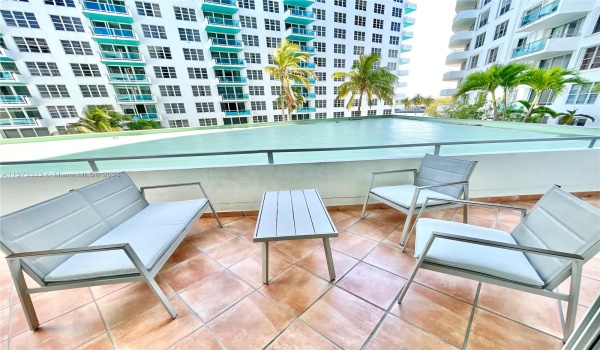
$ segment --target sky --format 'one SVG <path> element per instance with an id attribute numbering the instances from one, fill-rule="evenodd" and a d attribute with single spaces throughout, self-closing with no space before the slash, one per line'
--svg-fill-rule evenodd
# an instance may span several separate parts
<path id="1" fill-rule="evenodd" d="M 452 33 L 451 26 L 455 13 L 454 9 L 456 1 L 452 0 L 410 0 L 417 4 L 417 10 L 407 15 L 415 19 L 415 24 L 406 30 L 414 32 L 414 37 L 403 43 L 412 45 L 412 51 L 401 56 L 409 58 L 411 62 L 401 69 L 409 69 L 409 75 L 401 80 L 407 82 L 407 87 L 403 89 L 407 97 L 411 97 L 418 93 L 425 96 L 439 97 L 440 90 L 456 87 L 456 82 L 442 82 L 443 74 L 453 69 L 445 65 L 446 56 L 452 52 L 447 46 Z"/>

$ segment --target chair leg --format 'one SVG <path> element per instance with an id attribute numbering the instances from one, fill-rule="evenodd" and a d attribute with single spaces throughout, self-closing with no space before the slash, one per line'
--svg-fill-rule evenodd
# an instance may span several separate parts
<path id="1" fill-rule="evenodd" d="M 223 226 L 216 211 L 213 206 L 211 202 L 209 200 L 209 204 L 212 211 L 218 223 L 219 227 L 221 227 L 222 228 Z"/>
<path id="2" fill-rule="evenodd" d="M 413 214 L 414 212 L 414 207 L 411 207 L 407 213 L 407 216 L 402 233 L 399 244 L 403 246 L 406 244 L 405 239 L 411 223 Z"/>
<path id="3" fill-rule="evenodd" d="M 148 278 L 142 275 L 145 281 L 156 296 L 160 301 L 167 311 L 174 320 L 178 314 L 166 296 L 162 291 L 156 282 L 153 278 Z"/>
<path id="4" fill-rule="evenodd" d="M 362 210 L 361 215 L 361 219 L 364 219 L 367 205 L 368 205 L 369 197 L 369 191 L 366 196 L 364 204 Z"/>
<path id="5" fill-rule="evenodd" d="M 32 331 L 36 330 L 39 326 L 39 322 L 30 296 L 26 291 L 27 287 L 21 267 L 21 264 L 19 260 L 13 259 L 15 260 L 9 260 L 9 267 L 16 290 L 28 323 L 29 327 Z"/>
<path id="6" fill-rule="evenodd" d="M 581 280 L 582 270 L 582 266 L 581 262 L 577 261 L 572 263 L 572 270 L 570 287 L 569 296 L 567 307 L 567 311 L 564 330 L 563 339 L 566 342 L 574 330 L 576 321 L 576 314 L 578 305 L 579 295 Z"/>
<path id="7" fill-rule="evenodd" d="M 407 292 L 411 283 L 413 282 L 413 280 L 417 273 L 421 265 L 423 260 L 421 255 L 417 261 L 413 271 L 410 277 L 401 291 L 398 303 L 400 305 Z"/>

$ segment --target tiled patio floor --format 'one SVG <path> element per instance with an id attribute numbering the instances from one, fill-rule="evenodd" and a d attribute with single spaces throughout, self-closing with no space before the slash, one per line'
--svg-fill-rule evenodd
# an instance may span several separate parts
<path id="1" fill-rule="evenodd" d="M 329 281 L 323 248 L 319 240 L 272 243 L 270 262 L 270 285 L 261 284 L 261 260 L 260 245 L 251 242 L 255 217 L 223 217 L 224 229 L 217 228 L 215 219 L 201 219 L 156 279 L 180 314 L 174 321 L 142 282 L 45 293 L 33 298 L 42 327 L 36 332 L 29 331 L 4 260 L 0 265 L 0 349 L 110 349 L 114 348 L 157 349 L 261 349 L 449 349 L 559 349 L 563 346 L 557 305 L 554 300 L 486 284 L 479 291 L 477 282 L 428 271 L 419 272 L 402 305 L 396 302 L 399 293 L 416 262 L 411 253 L 402 253 L 398 245 L 400 231 L 392 227 L 405 218 L 392 209 L 373 209 L 364 221 L 359 218 L 359 210 L 330 211 L 341 235 L 331 242 L 337 278 L 333 283 Z M 582 317 L 594 298 L 600 294 L 600 255 L 585 265 L 578 317 Z M 518 222 L 518 215 L 473 207 L 470 219 L 472 223 L 509 230 Z M 461 221 L 461 213 L 447 212 L 431 213 L 433 217 Z M 589 196 L 582 198 L 600 208 L 600 196 Z M 509 202 L 531 207 L 536 201 Z M 473 305 L 477 292 L 480 296 L 477 305 Z"/>

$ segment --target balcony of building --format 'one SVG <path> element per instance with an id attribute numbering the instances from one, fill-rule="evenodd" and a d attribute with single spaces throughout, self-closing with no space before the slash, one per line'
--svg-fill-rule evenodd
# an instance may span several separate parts
<path id="1" fill-rule="evenodd" d="M 311 56 L 316 54 L 316 51 L 314 47 L 313 46 L 299 45 L 300 46 L 300 50 L 299 52 L 306 54 L 311 55 Z"/>
<path id="2" fill-rule="evenodd" d="M 533 32 L 556 27 L 584 17 L 594 9 L 594 2 L 584 1 L 573 1 L 557 0 L 549 3 L 546 0 L 533 7 L 533 11 L 527 14 L 524 13 L 520 20 L 520 24 L 516 31 L 519 32 Z"/>
<path id="3" fill-rule="evenodd" d="M 398 63 L 400 65 L 409 64 L 410 62 L 410 58 L 399 58 Z"/>
<path id="4" fill-rule="evenodd" d="M 35 118 L 0 118 L 0 127 L 24 127 L 39 126 L 38 120 Z"/>
<path id="5" fill-rule="evenodd" d="M 466 62 L 472 53 L 473 52 L 465 51 L 457 51 L 449 54 L 446 58 L 445 64 L 451 66 L 456 65 L 460 65 L 464 62 Z"/>
<path id="6" fill-rule="evenodd" d="M 403 18 L 404 28 L 411 26 L 415 24 L 415 19 L 411 17 L 405 17 Z"/>
<path id="7" fill-rule="evenodd" d="M 473 9 L 467 10 L 462 10 L 456 14 L 453 20 L 452 27 L 452 31 L 456 32 L 460 31 L 464 31 L 471 30 L 477 19 L 480 11 Z"/>
<path id="8" fill-rule="evenodd" d="M 246 77 L 234 76 L 221 76 L 216 78 L 216 84 L 219 86 L 243 86 L 248 85 L 248 80 Z"/>
<path id="9" fill-rule="evenodd" d="M 402 44 L 401 47 L 401 52 L 403 53 L 412 51 L 412 46 L 410 45 Z"/>
<path id="10" fill-rule="evenodd" d="M 146 120 L 161 121 L 162 119 L 160 114 L 156 113 L 142 113 L 138 114 L 128 114 L 129 118 L 130 117 L 134 120 Z"/>
<path id="11" fill-rule="evenodd" d="M 15 72 L 5 71 L 0 71 L 0 86 L 4 86 L 9 85 L 13 86 L 20 85 L 27 85 L 23 82 L 22 82 Z"/>
<path id="12" fill-rule="evenodd" d="M 407 87 L 407 82 L 404 82 L 400 81 L 396 83 L 395 86 L 397 88 L 402 88 Z"/>
<path id="13" fill-rule="evenodd" d="M 398 76 L 407 76 L 409 75 L 409 71 L 407 70 L 398 70 L 397 73 Z"/>
<path id="14" fill-rule="evenodd" d="M 240 22 L 237 20 L 224 18 L 214 17 L 205 17 L 204 24 L 205 29 L 207 32 L 229 34 L 238 34 L 241 30 Z"/>
<path id="15" fill-rule="evenodd" d="M 455 50 L 464 49 L 466 45 L 470 43 L 470 42 L 473 38 L 473 31 L 469 30 L 462 30 L 464 31 L 459 31 L 455 33 L 450 37 L 449 44 L 449 48 Z"/>
<path id="16" fill-rule="evenodd" d="M 202 0 L 201 9 L 205 12 L 209 12 L 225 14 L 230 14 L 228 15 L 234 14 L 238 12 L 238 4 L 236 0 Z"/>
<path id="17" fill-rule="evenodd" d="M 315 37 L 314 31 L 310 29 L 291 27 L 285 31 L 285 36 L 287 40 L 300 41 L 309 41 L 314 39 Z"/>
<path id="18" fill-rule="evenodd" d="M 443 81 L 454 81 L 461 80 L 465 78 L 467 74 L 467 70 L 461 70 L 457 71 L 452 71 L 444 73 L 443 77 Z"/>
<path id="19" fill-rule="evenodd" d="M 316 108 L 314 107 L 301 107 L 296 109 L 296 113 L 311 113 L 316 112 Z"/>
<path id="20" fill-rule="evenodd" d="M 302 10 L 291 8 L 284 12 L 284 20 L 286 23 L 290 23 L 303 25 L 307 25 L 312 23 L 316 20 L 313 12 L 305 10 Z"/>
<path id="21" fill-rule="evenodd" d="M 408 40 L 413 38 L 414 34 L 412 31 L 402 31 L 402 40 Z"/>
<path id="22" fill-rule="evenodd" d="M 405 2 L 405 14 L 408 14 L 413 12 L 417 10 L 417 4 L 412 2 Z"/>
<path id="23" fill-rule="evenodd" d="M 314 99 L 316 98 L 316 94 L 314 93 L 301 93 L 301 96 L 305 99 Z"/>
<path id="24" fill-rule="evenodd" d="M 246 62 L 244 59 L 226 58 L 214 58 L 213 61 L 213 68 L 215 69 L 226 70 L 241 70 L 246 68 Z"/>
<path id="25" fill-rule="evenodd" d="M 123 29 L 103 27 L 96 26 L 92 26 L 91 29 L 94 40 L 100 44 L 124 45 L 137 46 L 140 44 L 139 40 L 136 33 L 130 29 Z"/>
<path id="26" fill-rule="evenodd" d="M 315 63 L 307 62 L 303 62 L 299 63 L 300 68 L 304 68 L 314 70 L 316 67 Z"/>
<path id="27" fill-rule="evenodd" d="M 512 50 L 511 59 L 514 61 L 538 61 L 544 59 L 571 53 L 578 49 L 581 38 L 581 34 L 575 34 L 566 36 L 552 36 L 545 38 L 517 47 Z"/>
<path id="28" fill-rule="evenodd" d="M 476 8 L 479 1 L 480 0 L 456 0 L 455 11 L 457 13 L 463 10 L 470 9 L 474 9 Z"/>
<path id="29" fill-rule="evenodd" d="M 450 97 L 455 95 L 458 90 L 457 88 L 452 88 L 448 89 L 444 89 L 440 91 L 440 96 L 445 97 L 450 96 Z"/>
<path id="30" fill-rule="evenodd" d="M 117 85 L 151 85 L 149 77 L 145 74 L 108 74 L 108 79 L 110 84 Z"/>
<path id="31" fill-rule="evenodd" d="M 293 80 L 292 85 L 293 86 L 301 87 L 305 85 L 298 81 L 294 81 Z M 309 78 L 308 80 L 311 85 L 314 85 L 316 82 L 317 81 L 313 78 Z"/>
<path id="32" fill-rule="evenodd" d="M 247 117 L 252 116 L 252 111 L 250 110 L 231 110 L 227 111 L 224 111 L 223 113 L 223 117 L 237 117 L 242 116 Z"/>
<path id="33" fill-rule="evenodd" d="M 156 99 L 153 95 L 149 94 L 116 94 L 116 99 L 118 103 L 125 103 L 129 104 L 133 102 L 152 103 L 156 103 Z"/>
<path id="34" fill-rule="evenodd" d="M 237 101 L 247 101 L 251 100 L 249 94 L 241 93 L 228 93 L 226 94 L 221 94 L 220 97 L 220 101 L 224 102 Z"/>
<path id="35" fill-rule="evenodd" d="M 27 106 L 30 104 L 27 96 L 17 95 L 0 95 L 0 106 L 6 107 L 9 106 L 11 107 L 16 106 Z"/>
<path id="36" fill-rule="evenodd" d="M 121 23 L 133 23 L 133 19 L 129 11 L 126 6 L 110 4 L 111 3 L 103 3 L 92 1 L 81 1 L 84 16 L 91 20 L 103 21 Z"/>
<path id="37" fill-rule="evenodd" d="M 230 39 L 214 38 L 210 38 L 209 51 L 228 52 L 239 52 L 243 51 L 244 47 L 242 40 Z"/>
<path id="38" fill-rule="evenodd" d="M 315 1 L 316 0 L 283 0 L 283 4 L 286 5 L 292 6 L 305 8 L 313 5 Z"/>

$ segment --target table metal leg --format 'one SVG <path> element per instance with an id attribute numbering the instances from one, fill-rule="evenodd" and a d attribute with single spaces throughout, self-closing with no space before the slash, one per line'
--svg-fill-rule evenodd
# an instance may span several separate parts
<path id="1" fill-rule="evenodd" d="M 268 246 L 269 242 L 263 242 L 262 245 L 262 279 L 264 284 L 268 284 L 268 262 L 269 250 Z"/>
<path id="2" fill-rule="evenodd" d="M 325 254 L 329 272 L 330 280 L 335 280 L 336 277 L 334 267 L 331 250 L 329 239 L 330 238 L 323 238 L 323 243 L 325 251 Z"/>

